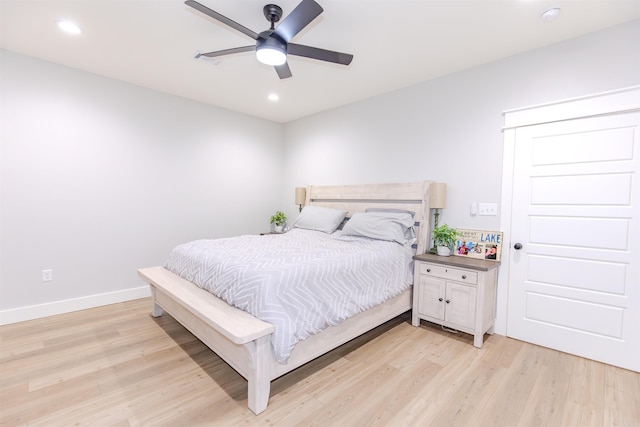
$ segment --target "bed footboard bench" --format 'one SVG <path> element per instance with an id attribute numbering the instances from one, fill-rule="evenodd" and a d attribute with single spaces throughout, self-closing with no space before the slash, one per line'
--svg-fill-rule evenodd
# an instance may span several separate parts
<path id="1" fill-rule="evenodd" d="M 273 325 L 256 318 L 248 313 L 231 306 L 208 292 L 196 286 L 162 267 L 161 266 L 138 269 L 138 275 L 150 284 L 152 296 L 152 315 L 157 318 L 165 310 L 229 364 L 248 381 L 248 406 L 256 415 L 266 409 L 270 392 L 271 368 L 271 357 L 270 338 L 274 329 Z"/>

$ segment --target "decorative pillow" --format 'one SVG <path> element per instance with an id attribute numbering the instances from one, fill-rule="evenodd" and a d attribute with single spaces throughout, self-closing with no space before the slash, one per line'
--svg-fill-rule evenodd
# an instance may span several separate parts
<path id="1" fill-rule="evenodd" d="M 327 233 L 333 233 L 342 223 L 347 213 L 346 211 L 316 206 L 305 206 L 293 225 L 293 227 L 321 231 Z"/>
<path id="2" fill-rule="evenodd" d="M 413 229 L 414 221 L 410 213 L 374 212 L 367 212 L 363 213 L 356 213 L 351 218 L 344 226 L 342 231 L 342 235 L 362 236 L 380 240 L 390 241 L 394 241 L 403 245 L 412 244 L 415 239 L 415 234 Z"/>

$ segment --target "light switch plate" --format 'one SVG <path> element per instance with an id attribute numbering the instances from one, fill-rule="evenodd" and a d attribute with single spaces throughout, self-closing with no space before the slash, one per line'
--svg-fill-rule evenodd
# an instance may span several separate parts
<path id="1" fill-rule="evenodd" d="M 483 216 L 497 216 L 497 204 L 495 203 L 479 203 L 478 215 Z"/>
<path id="2" fill-rule="evenodd" d="M 48 269 L 46 270 L 42 270 L 42 281 L 45 282 L 51 282 L 53 279 L 53 275 L 52 270 Z"/>

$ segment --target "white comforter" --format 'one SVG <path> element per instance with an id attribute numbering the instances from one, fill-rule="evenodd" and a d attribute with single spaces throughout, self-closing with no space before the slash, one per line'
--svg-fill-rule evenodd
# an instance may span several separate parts
<path id="1" fill-rule="evenodd" d="M 213 240 L 199 240 L 177 246 L 171 253 L 165 267 L 169 270 L 205 289 L 229 303 L 273 325 L 275 330 L 271 340 L 277 361 L 285 363 L 296 343 L 326 328 L 398 295 L 412 283 L 412 249 L 395 243 L 351 236 L 340 236 L 340 231 L 330 235 L 320 232 L 294 228 L 288 233 L 277 235 L 249 235 Z"/>

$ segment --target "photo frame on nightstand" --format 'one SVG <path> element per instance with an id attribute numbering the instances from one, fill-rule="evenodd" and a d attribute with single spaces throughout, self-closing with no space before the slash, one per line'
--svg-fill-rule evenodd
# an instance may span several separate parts
<path id="1" fill-rule="evenodd" d="M 453 254 L 456 256 L 494 261 L 500 261 L 502 249 L 503 233 L 498 231 L 461 229 L 457 229 L 459 234 L 454 249 Z"/>

